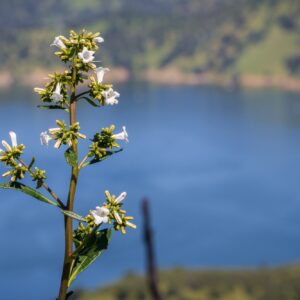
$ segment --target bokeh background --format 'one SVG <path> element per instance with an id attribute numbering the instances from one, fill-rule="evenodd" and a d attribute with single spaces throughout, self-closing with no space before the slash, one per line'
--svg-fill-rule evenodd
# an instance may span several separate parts
<path id="1" fill-rule="evenodd" d="M 280 299 L 296 299 L 300 292 L 296 284 L 292 287 L 293 280 L 300 279 L 300 269 L 297 264 L 300 258 L 300 194 L 299 190 L 300 156 L 300 2 L 296 0 L 238 0 L 89 0 L 83 1 L 59 0 L 0 0 L 1 45 L 0 52 L 0 137 L 8 140 L 8 130 L 16 131 L 20 142 L 26 144 L 26 159 L 36 156 L 38 166 L 47 170 L 49 184 L 62 198 L 66 197 L 69 178 L 69 171 L 63 157 L 63 152 L 40 146 L 39 133 L 53 126 L 55 121 L 65 117 L 63 113 L 37 109 L 38 98 L 31 89 L 43 84 L 48 73 L 63 68 L 49 46 L 55 36 L 83 28 L 100 32 L 105 40 L 97 59 L 112 70 L 107 78 L 121 94 L 119 106 L 95 109 L 84 103 L 80 104 L 78 117 L 84 132 L 91 136 L 98 130 L 111 124 L 126 125 L 130 141 L 123 152 L 97 165 L 84 169 L 80 178 L 75 210 L 82 215 L 103 202 L 105 189 L 117 194 L 127 190 L 126 206 L 129 212 L 137 217 L 138 231 L 129 231 L 126 237 L 114 234 L 109 250 L 89 269 L 76 280 L 74 289 L 93 289 L 116 281 L 129 273 L 144 274 L 145 258 L 142 239 L 141 198 L 147 196 L 150 200 L 158 266 L 162 269 L 180 267 L 196 270 L 203 268 L 232 269 L 284 267 L 282 278 L 291 278 L 280 291 L 287 291 Z M 54 299 L 57 293 L 63 256 L 63 219 L 56 209 L 44 205 L 16 192 L 0 191 L 0 293 L 2 299 Z M 222 299 L 222 293 L 190 294 L 176 298 L 176 291 L 167 299 Z M 227 299 L 267 299 L 254 297 L 240 289 Z M 166 276 L 182 283 L 182 273 L 177 269 Z M 193 289 L 203 277 L 194 274 Z M 264 285 L 272 288 L 273 281 L 263 278 Z M 83 142 L 80 150 L 83 156 L 88 144 Z M 128 299 L 122 293 L 114 298 L 100 299 Z M 268 298 L 274 300 L 276 295 L 270 293 Z M 232 279 L 228 285 L 232 286 L 236 279 Z"/>

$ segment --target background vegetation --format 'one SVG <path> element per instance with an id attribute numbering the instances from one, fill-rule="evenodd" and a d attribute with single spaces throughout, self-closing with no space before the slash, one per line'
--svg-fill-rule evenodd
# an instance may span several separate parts
<path id="1" fill-rule="evenodd" d="M 255 270 L 240 270 L 224 271 L 220 270 L 202 271 L 189 271 L 182 269 L 176 269 L 160 273 L 160 286 L 162 294 L 164 300 L 284 300 L 295 300 L 300 298 L 300 265 L 296 266 L 282 267 L 273 269 L 263 268 Z M 144 278 L 133 275 L 129 275 L 118 283 L 89 293 L 79 293 L 75 299 L 81 300 L 151 300 L 145 284 Z"/>
<path id="2" fill-rule="evenodd" d="M 120 66 L 127 69 L 133 77 L 140 76 L 145 70 L 154 69 L 175 68 L 180 71 L 192 73 L 210 72 L 227 75 L 238 74 L 285 76 L 300 76 L 300 2 L 296 0 L 200 0 L 129 0 L 113 0 L 109 1 L 99 0 L 74 1 L 68 0 L 46 0 L 42 1 L 28 0 L 0 1 L 0 10 L 2 14 L 0 21 L 2 44 L 0 52 L 0 70 L 17 70 L 19 74 L 38 67 L 52 68 L 55 61 L 47 49 L 50 39 L 61 31 L 66 32 L 71 28 L 77 29 L 84 26 L 88 29 L 101 31 L 107 42 L 103 50 L 101 59 L 108 65 Z"/>

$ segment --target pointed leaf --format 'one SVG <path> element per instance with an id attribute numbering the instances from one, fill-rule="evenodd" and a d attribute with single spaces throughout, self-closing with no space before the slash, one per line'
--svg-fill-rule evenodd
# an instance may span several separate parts
<path id="1" fill-rule="evenodd" d="M 65 107 L 58 105 L 39 105 L 36 107 L 43 109 L 52 109 L 50 110 L 54 109 L 58 109 L 68 111 Z"/>
<path id="2" fill-rule="evenodd" d="M 101 106 L 96 104 L 93 100 L 87 97 L 80 97 L 80 99 L 84 99 L 91 105 L 95 107 L 101 107 Z"/>
<path id="3" fill-rule="evenodd" d="M 72 148 L 68 148 L 65 153 L 65 158 L 68 164 L 72 166 L 76 166 L 78 162 L 78 157 L 76 152 L 74 152 Z"/>
<path id="4" fill-rule="evenodd" d="M 80 215 L 76 213 L 71 211 L 65 210 L 62 209 L 61 212 L 66 215 L 72 218 L 82 222 L 87 222 L 87 219 L 82 216 L 80 216 Z"/>
<path id="5" fill-rule="evenodd" d="M 54 206 L 59 206 L 58 204 L 52 201 L 34 189 L 31 188 L 25 185 L 18 182 L 14 182 L 12 183 L 4 184 L 0 184 L 0 188 L 5 189 L 12 189 L 17 190 L 26 194 L 40 201 L 50 204 Z"/>
<path id="6" fill-rule="evenodd" d="M 35 162 L 35 157 L 33 157 L 28 167 L 29 171 L 30 170 Z"/>
<path id="7" fill-rule="evenodd" d="M 101 255 L 103 251 L 107 249 L 110 238 L 112 233 L 112 229 L 106 229 L 99 231 L 93 231 L 88 238 L 84 241 L 85 245 L 84 246 L 77 256 L 74 263 L 68 283 L 68 286 L 70 286 L 77 276 L 93 263 L 97 257 Z"/>
<path id="8" fill-rule="evenodd" d="M 99 159 L 94 159 L 84 164 L 83 167 L 88 166 L 86 165 L 91 165 L 102 161 L 113 155 L 122 151 L 124 150 L 122 149 L 118 149 L 120 150 L 112 151 L 107 151 L 105 156 L 104 156 Z"/>

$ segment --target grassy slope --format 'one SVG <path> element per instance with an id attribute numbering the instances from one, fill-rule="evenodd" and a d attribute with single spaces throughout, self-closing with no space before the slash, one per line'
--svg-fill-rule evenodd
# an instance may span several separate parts
<path id="1" fill-rule="evenodd" d="M 119 0 L 110 1 L 96 0 L 81 1 L 62 0 L 46 0 L 38 4 L 33 0 L 11 0 L 17 9 L 7 14 L 3 14 L 2 23 L 2 45 L 0 51 L 0 70 L 12 70 L 21 74 L 37 67 L 48 68 L 58 62 L 49 51 L 49 44 L 54 36 L 62 32 L 67 33 L 68 28 L 85 27 L 92 30 L 101 30 L 107 42 L 100 57 L 108 65 L 122 66 L 137 74 L 146 70 L 173 67 L 189 72 L 196 72 L 206 71 L 219 74 L 230 75 L 235 73 L 261 75 L 287 75 L 292 73 L 287 66 L 287 61 L 292 58 L 300 59 L 300 0 L 241 0 L 237 2 L 232 0 L 204 0 L 200 3 L 196 0 L 181 1 L 177 0 L 133 0 L 126 2 Z M 279 20 L 283 17 L 294 23 L 292 28 L 286 29 Z M 300 76 L 300 62 L 293 75 Z M 0 2 L 0 9 L 5 12 L 7 4 Z"/>
<path id="2" fill-rule="evenodd" d="M 160 274 L 160 287 L 164 300 L 265 300 L 295 300 L 300 298 L 300 266 L 291 266 L 272 269 L 263 268 L 257 270 L 217 271 L 191 271 L 180 269 L 165 271 Z M 76 299 L 81 300 L 137 300 L 142 299 L 147 300 L 151 300 L 147 291 L 145 284 L 145 280 L 141 277 L 131 275 L 127 277 L 115 284 L 93 292 L 79 294 Z"/>

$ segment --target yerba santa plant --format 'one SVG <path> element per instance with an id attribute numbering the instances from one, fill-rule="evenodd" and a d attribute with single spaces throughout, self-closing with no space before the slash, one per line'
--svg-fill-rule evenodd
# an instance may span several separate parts
<path id="1" fill-rule="evenodd" d="M 103 66 L 96 66 L 95 55 L 100 45 L 104 40 L 99 33 L 93 33 L 83 30 L 79 33 L 70 30 L 69 37 L 57 36 L 51 45 L 56 50 L 55 55 L 65 64 L 65 71 L 49 75 L 49 80 L 44 88 L 35 88 L 42 103 L 39 107 L 50 111 L 63 110 L 66 114 L 66 120 L 56 120 L 56 126 L 40 133 L 40 140 L 43 146 L 53 145 L 57 150 L 63 149 L 66 162 L 71 174 L 67 199 L 60 198 L 57 194 L 47 183 L 46 171 L 39 168 L 35 165 L 36 160 L 34 156 L 27 164 L 22 157 L 26 147 L 22 144 L 18 144 L 17 135 L 14 131 L 9 132 L 11 142 L 2 141 L 3 147 L 0 151 L 0 161 L 6 169 L 3 175 L 9 182 L 1 184 L 1 188 L 12 189 L 22 192 L 38 200 L 56 207 L 59 212 L 63 213 L 65 234 L 65 249 L 60 288 L 57 299 L 64 300 L 71 294 L 68 290 L 72 283 L 79 274 L 92 264 L 99 255 L 108 248 L 108 243 L 113 231 L 119 231 L 125 235 L 127 227 L 136 228 L 132 221 L 133 217 L 127 215 L 123 207 L 126 191 L 117 196 L 108 191 L 104 191 L 105 201 L 92 209 L 87 208 L 87 216 L 81 216 L 73 211 L 78 178 L 81 170 L 93 164 L 99 163 L 122 150 L 119 143 L 128 142 L 128 136 L 125 125 L 119 132 L 115 133 L 115 126 L 111 125 L 105 128 L 89 137 L 90 144 L 83 159 L 78 157 L 78 145 L 80 140 L 88 139 L 87 134 L 80 132 L 80 124 L 76 117 L 76 106 L 79 101 L 83 101 L 95 108 L 104 108 L 108 105 L 117 105 L 120 94 L 114 90 L 112 85 L 103 83 L 105 74 L 110 70 Z M 21 182 L 25 176 L 31 176 L 33 183 L 32 187 Z M 73 229 L 73 220 L 79 225 Z"/>

